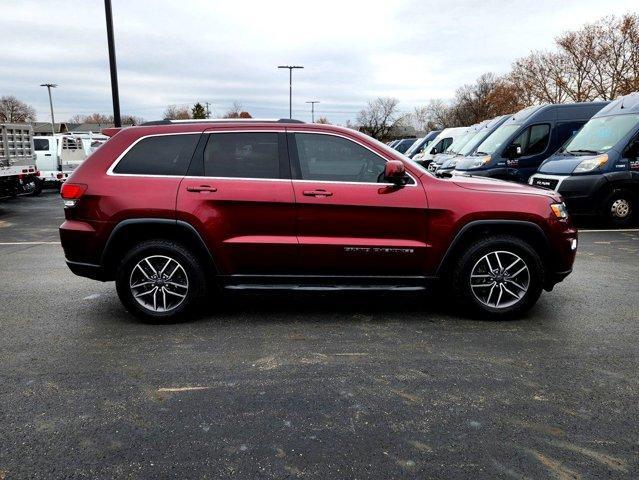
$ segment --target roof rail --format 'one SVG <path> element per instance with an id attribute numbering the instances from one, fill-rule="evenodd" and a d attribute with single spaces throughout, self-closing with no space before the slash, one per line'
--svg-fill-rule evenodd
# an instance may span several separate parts
<path id="1" fill-rule="evenodd" d="M 151 121 L 140 124 L 140 126 L 166 125 L 177 124 L 213 123 L 233 123 L 237 122 L 256 123 L 306 123 L 296 119 L 257 119 L 253 118 L 249 119 L 227 118 L 229 119 L 195 119 L 173 120 L 168 119 Z"/>

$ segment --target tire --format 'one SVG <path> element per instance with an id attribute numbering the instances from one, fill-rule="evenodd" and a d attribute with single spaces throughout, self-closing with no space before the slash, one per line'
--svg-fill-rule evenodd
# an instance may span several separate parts
<path id="1" fill-rule="evenodd" d="M 205 275 L 200 262 L 189 250 L 180 244 L 169 240 L 149 240 L 137 245 L 126 253 L 116 272 L 116 286 L 119 298 L 127 310 L 143 321 L 149 323 L 167 323 L 187 320 L 190 314 L 199 303 L 206 291 Z"/>
<path id="2" fill-rule="evenodd" d="M 34 183 L 34 189 L 31 193 L 30 195 L 36 197 L 34 196 L 38 196 L 42 193 L 44 181 L 39 179 L 40 178 L 35 178 L 33 179 Z"/>
<path id="3" fill-rule="evenodd" d="M 610 226 L 623 227 L 629 226 L 632 222 L 636 210 L 637 204 L 636 197 L 630 191 L 621 189 L 613 191 L 604 201 L 603 206 L 602 215 Z"/>
<path id="4" fill-rule="evenodd" d="M 499 319 L 515 317 L 531 308 L 538 299 L 542 291 L 544 282 L 544 266 L 539 254 L 527 243 L 517 237 L 505 235 L 497 235 L 475 241 L 463 252 L 453 268 L 450 280 L 454 305 L 459 305 L 466 311 L 490 319 Z"/>

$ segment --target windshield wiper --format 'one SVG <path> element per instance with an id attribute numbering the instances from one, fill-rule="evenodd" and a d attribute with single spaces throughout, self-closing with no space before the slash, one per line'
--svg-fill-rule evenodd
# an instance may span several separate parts
<path id="1" fill-rule="evenodd" d="M 578 149 L 574 150 L 566 150 L 567 153 L 572 154 L 582 153 L 589 154 L 599 154 L 600 152 L 595 150 L 581 149 Z"/>
<path id="2" fill-rule="evenodd" d="M 489 153 L 485 152 L 478 151 L 472 156 L 482 156 L 489 155 Z"/>

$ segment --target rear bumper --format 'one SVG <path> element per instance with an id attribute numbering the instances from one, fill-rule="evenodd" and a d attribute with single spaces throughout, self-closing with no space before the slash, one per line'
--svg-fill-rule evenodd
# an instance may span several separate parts
<path id="1" fill-rule="evenodd" d="M 96 280 L 103 281 L 108 281 L 107 275 L 106 275 L 102 266 L 94 264 L 85 263 L 66 260 L 67 265 L 72 272 L 76 275 Z"/>
<path id="2" fill-rule="evenodd" d="M 572 268 L 567 270 L 562 271 L 550 272 L 547 274 L 545 282 L 544 289 L 550 292 L 556 284 L 562 282 L 566 277 L 572 273 Z"/>

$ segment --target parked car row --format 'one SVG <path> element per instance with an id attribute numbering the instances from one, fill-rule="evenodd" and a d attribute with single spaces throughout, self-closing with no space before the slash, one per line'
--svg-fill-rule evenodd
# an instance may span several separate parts
<path id="1" fill-rule="evenodd" d="M 466 175 L 487 177 L 523 183 L 554 190 L 562 194 L 571 213 L 586 215 L 597 215 L 618 226 L 630 225 L 639 206 L 639 93 L 634 93 L 610 102 L 591 102 L 534 106 L 511 115 L 500 116 L 469 127 L 444 129 L 424 148 L 412 153 L 412 158 L 437 176 Z"/>

